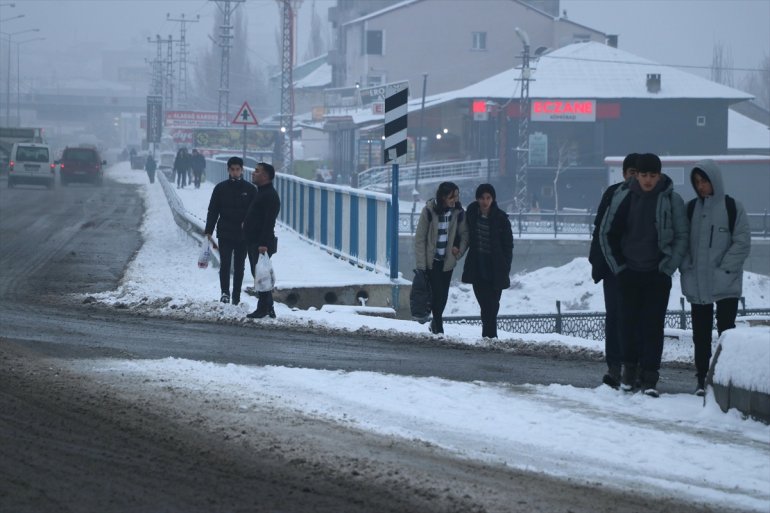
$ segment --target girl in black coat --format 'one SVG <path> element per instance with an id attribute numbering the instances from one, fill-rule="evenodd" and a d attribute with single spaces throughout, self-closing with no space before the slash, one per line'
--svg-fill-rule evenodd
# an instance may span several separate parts
<path id="1" fill-rule="evenodd" d="M 510 272 L 512 260 L 513 238 L 511 225 L 505 212 L 498 207 L 495 200 L 496 195 L 494 187 L 490 184 L 480 184 L 475 193 L 476 200 L 467 207 L 466 218 L 469 235 L 469 247 L 462 275 L 462 282 L 472 284 L 475 295 L 480 306 L 482 322 L 482 337 L 497 338 L 497 318 L 502 290 L 510 287 Z"/>

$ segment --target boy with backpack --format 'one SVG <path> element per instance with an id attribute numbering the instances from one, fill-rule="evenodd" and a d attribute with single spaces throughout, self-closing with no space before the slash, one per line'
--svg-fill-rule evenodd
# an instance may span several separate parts
<path id="1" fill-rule="evenodd" d="M 681 267 L 681 286 L 683 294 L 691 304 L 691 311 L 697 384 L 695 395 L 705 396 L 705 380 L 711 356 L 714 304 L 716 303 L 717 330 L 719 335 L 724 331 L 735 327 L 738 304 L 742 291 L 743 265 L 750 252 L 750 228 L 743 206 L 725 193 L 721 171 L 713 160 L 707 159 L 696 163 L 691 172 L 690 179 L 697 196 L 687 204 L 687 213 L 690 223 L 688 253 Z"/>

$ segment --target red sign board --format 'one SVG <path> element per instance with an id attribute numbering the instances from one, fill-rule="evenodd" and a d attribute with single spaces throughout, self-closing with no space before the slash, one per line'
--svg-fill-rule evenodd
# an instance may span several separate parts
<path id="1" fill-rule="evenodd" d="M 531 108 L 531 121 L 580 122 L 592 122 L 596 120 L 596 104 L 595 100 L 557 100 L 533 100 Z"/>
<path id="2" fill-rule="evenodd" d="M 165 125 L 169 126 L 206 127 L 212 127 L 217 126 L 218 120 L 218 113 L 207 111 L 167 111 L 165 114 Z"/>

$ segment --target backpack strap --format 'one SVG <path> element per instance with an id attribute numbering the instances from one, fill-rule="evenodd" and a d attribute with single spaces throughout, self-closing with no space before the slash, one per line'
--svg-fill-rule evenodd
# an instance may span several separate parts
<path id="1" fill-rule="evenodd" d="M 734 231 L 737 214 L 737 210 L 736 203 L 735 199 L 728 195 L 725 195 L 725 204 L 727 212 L 728 218 L 728 224 L 731 235 Z"/>

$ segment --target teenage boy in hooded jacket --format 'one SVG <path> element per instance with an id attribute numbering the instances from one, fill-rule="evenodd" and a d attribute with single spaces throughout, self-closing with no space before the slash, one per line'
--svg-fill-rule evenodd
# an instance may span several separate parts
<path id="1" fill-rule="evenodd" d="M 671 277 L 680 265 L 687 251 L 688 224 L 683 200 L 673 189 L 673 181 L 662 173 L 662 163 L 657 155 L 646 153 L 636 159 L 637 179 L 624 183 L 613 197 L 602 223 L 600 234 L 601 247 L 609 268 L 618 278 L 621 296 L 621 319 L 623 371 L 621 378 L 621 388 L 625 391 L 633 391 L 639 376 L 643 393 L 652 397 L 658 397 L 657 385 L 663 346 L 665 318 L 671 286 Z"/>
<path id="2" fill-rule="evenodd" d="M 715 161 L 706 159 L 696 163 L 691 172 L 690 179 L 697 196 L 692 206 L 692 216 L 690 220 L 689 249 L 681 268 L 681 285 L 683 294 L 691 304 L 692 324 L 697 383 L 696 395 L 705 395 L 705 381 L 711 355 L 714 303 L 716 303 L 717 329 L 719 336 L 724 331 L 735 327 L 738 304 L 742 291 L 743 266 L 750 252 L 750 229 L 744 208 L 740 203 L 734 200 L 735 210 L 734 226 L 730 227 L 730 219 L 721 172 Z"/>

